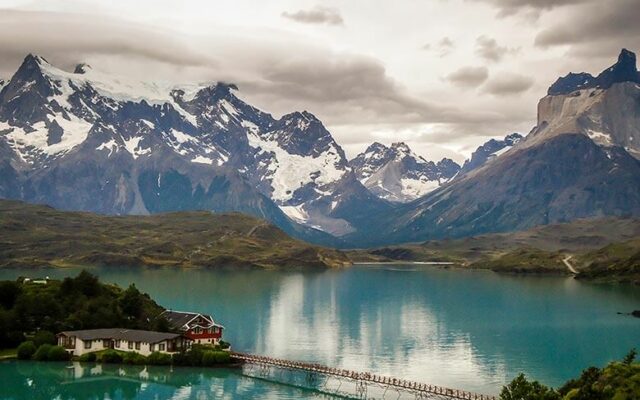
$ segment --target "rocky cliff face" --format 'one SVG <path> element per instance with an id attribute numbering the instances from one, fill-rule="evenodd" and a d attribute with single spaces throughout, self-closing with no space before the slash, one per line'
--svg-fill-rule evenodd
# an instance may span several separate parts
<path id="1" fill-rule="evenodd" d="M 395 143 L 388 147 L 378 143 L 374 143 L 350 162 L 354 172 L 361 183 L 377 196 L 383 199 L 394 202 L 407 202 L 425 195 L 447 182 L 459 172 L 460 166 L 450 159 L 443 159 L 436 164 L 432 161 L 428 161 L 417 155 L 404 143 Z"/>
<path id="2" fill-rule="evenodd" d="M 567 89 L 570 93 L 563 93 L 557 87 L 568 86 L 570 82 L 555 83 L 552 93 L 541 100 L 538 109 L 538 126 L 525 138 L 498 157 L 469 170 L 470 162 L 466 164 L 467 170 L 452 182 L 414 202 L 398 208 L 379 220 L 380 227 L 385 227 L 384 236 L 376 235 L 349 239 L 361 241 L 360 245 L 396 243 L 448 237 L 460 237 L 492 232 L 502 232 L 526 229 L 533 226 L 568 221 L 578 218 L 608 216 L 640 216 L 640 171 L 638 130 L 640 126 L 640 87 L 635 80 L 637 73 L 634 63 L 632 68 L 635 74 L 630 73 L 630 60 L 636 60 L 623 51 L 617 64 L 598 75 L 592 88 Z M 373 226 L 372 231 L 382 232 Z"/>

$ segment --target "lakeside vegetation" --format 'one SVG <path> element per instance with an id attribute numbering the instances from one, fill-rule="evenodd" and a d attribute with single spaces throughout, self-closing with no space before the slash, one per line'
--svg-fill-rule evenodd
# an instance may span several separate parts
<path id="1" fill-rule="evenodd" d="M 66 330 L 109 328 L 121 328 L 166 331 L 171 331 L 166 319 L 158 317 L 165 309 L 157 304 L 146 294 L 142 293 L 132 284 L 126 289 L 102 283 L 92 274 L 82 270 L 76 277 L 62 280 L 29 280 L 22 278 L 15 281 L 0 281 L 0 353 L 24 360 L 47 361 L 69 361 L 69 356 L 63 347 L 57 345 L 55 333 Z M 229 344 L 221 341 L 220 345 L 193 345 L 188 351 L 172 355 L 156 352 L 146 357 L 136 352 L 128 352 L 111 349 L 85 354 L 77 358 L 79 361 L 144 365 L 170 365 L 206 366 L 230 363 Z"/>
<path id="2" fill-rule="evenodd" d="M 557 389 L 550 388 L 536 381 L 529 381 L 522 373 L 502 389 L 500 396 L 500 400 L 631 400 L 640 399 L 640 363 L 635 361 L 637 353 L 635 349 L 629 352 L 621 361 L 612 362 L 603 368 L 592 367 L 585 369 L 579 377 L 568 381 Z"/>
<path id="3" fill-rule="evenodd" d="M 580 279 L 640 284 L 640 220 L 622 218 L 581 219 L 569 223 L 541 226 L 526 231 L 483 235 L 465 238 L 428 241 L 423 243 L 392 246 L 374 249 L 351 251 L 348 256 L 356 262 L 386 262 L 393 261 L 416 262 L 451 262 L 466 268 L 487 269 L 502 273 L 571 275 L 564 261 L 569 257 L 572 265 L 578 272 L 576 277 Z"/>
<path id="4" fill-rule="evenodd" d="M 14 348 L 28 339 L 45 342 L 47 338 L 55 340 L 54 333 L 67 330 L 121 327 L 124 328 L 150 330 L 168 328 L 165 320 L 157 318 L 164 309 L 150 298 L 148 294 L 143 294 L 133 284 L 124 290 L 118 286 L 101 283 L 97 277 L 83 270 L 75 277 L 62 280 L 33 280 L 19 279 L 15 281 L 0 281 L 0 349 Z"/>
<path id="5" fill-rule="evenodd" d="M 201 267 L 210 268 L 319 268 L 342 267 L 350 264 L 350 260 L 340 251 L 311 245 L 292 238 L 276 227 L 260 219 L 237 213 L 181 212 L 143 216 L 106 216 L 83 212 L 71 212 L 59 211 L 46 206 L 32 205 L 15 201 L 0 200 L 0 267 L 76 267 L 99 266 Z"/>

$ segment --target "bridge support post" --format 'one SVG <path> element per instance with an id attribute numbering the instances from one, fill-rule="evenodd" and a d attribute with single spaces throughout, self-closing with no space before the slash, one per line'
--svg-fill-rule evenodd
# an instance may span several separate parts
<path id="1" fill-rule="evenodd" d="M 366 399 L 367 397 L 367 390 L 368 386 L 365 381 L 361 380 L 357 380 L 356 383 L 356 395 L 361 399 Z"/>

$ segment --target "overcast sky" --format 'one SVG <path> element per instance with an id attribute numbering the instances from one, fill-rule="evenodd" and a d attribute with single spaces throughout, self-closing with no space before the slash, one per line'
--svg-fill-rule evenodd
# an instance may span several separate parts
<path id="1" fill-rule="evenodd" d="M 258 107 L 277 116 L 296 110 L 308 110 L 320 118 L 351 157 L 375 140 L 386 144 L 403 140 L 428 160 L 449 156 L 460 162 L 489 137 L 501 137 L 512 132 L 527 133 L 535 124 L 537 102 L 556 78 L 571 71 L 596 73 L 613 63 L 622 46 L 636 52 L 640 39 L 640 0 L 277 0 L 273 1 L 243 0 L 129 0 L 125 1 L 73 0 L 0 0 L 0 77 L 9 78 L 28 52 L 39 54 L 60 67 L 69 69 L 78 62 L 88 62 L 94 69 L 146 79 L 169 80 L 179 82 L 220 81 L 235 82 L 239 87 L 239 96 Z"/>

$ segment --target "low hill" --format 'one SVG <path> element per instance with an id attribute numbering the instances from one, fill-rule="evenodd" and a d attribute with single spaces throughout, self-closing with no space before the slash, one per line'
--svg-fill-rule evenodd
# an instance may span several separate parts
<path id="1" fill-rule="evenodd" d="M 203 267 L 223 268 L 248 267 L 272 268 L 337 267 L 348 265 L 349 261 L 344 254 L 338 251 L 310 245 L 291 238 L 279 229 L 262 220 L 237 213 L 185 212 L 158 214 L 151 216 L 106 216 L 82 212 L 62 212 L 46 206 L 29 205 L 21 202 L 0 200 L 0 267 L 26 266 L 148 266 Z"/>
<path id="2" fill-rule="evenodd" d="M 468 267 L 490 269 L 500 272 L 525 273 L 572 273 L 567 266 L 566 261 L 578 271 L 577 278 L 640 282 L 640 220 L 620 218 L 580 219 L 569 223 L 539 226 L 529 230 L 504 234 L 489 234 L 459 239 L 432 241 L 421 243 L 353 251 L 348 254 L 355 261 L 377 261 L 381 262 L 396 261 L 411 261 L 426 262 L 430 261 L 451 262 Z"/>

